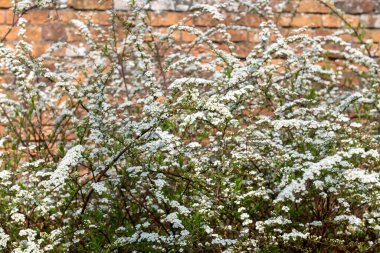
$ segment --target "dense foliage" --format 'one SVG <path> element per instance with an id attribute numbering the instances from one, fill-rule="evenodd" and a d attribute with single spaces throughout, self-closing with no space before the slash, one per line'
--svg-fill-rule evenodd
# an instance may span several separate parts
<path id="1" fill-rule="evenodd" d="M 100 27 L 85 21 L 73 20 L 74 25 L 87 42 L 81 45 L 57 43 L 42 56 L 32 57 L 32 46 L 25 41 L 25 28 L 20 30 L 18 44 L 13 48 L 3 43 L 0 48 L 0 61 L 3 74 L 12 74 L 12 81 L 1 85 L 0 111 L 3 128 L 1 132 L 0 209 L 0 248 L 2 252 L 208 252 L 377 252 L 380 241 L 380 124 L 380 68 L 373 56 L 371 42 L 359 37 L 360 45 L 351 45 L 340 38 L 342 33 L 362 35 L 351 27 L 331 36 L 309 36 L 307 28 L 284 35 L 276 25 L 269 1 L 261 0 L 230 3 L 240 10 L 235 16 L 257 13 L 261 14 L 260 39 L 245 60 L 236 56 L 236 46 L 230 39 L 229 30 L 249 30 L 253 28 L 234 25 L 225 25 L 223 21 L 231 4 L 193 6 L 193 14 L 165 33 L 157 33 L 151 26 L 142 1 L 131 1 L 128 15 L 111 11 L 111 27 Z M 16 25 L 23 28 L 28 21 L 21 17 L 28 9 L 52 3 L 48 1 L 22 1 L 15 10 L 19 17 Z M 186 24 L 205 13 L 212 16 L 219 24 L 201 30 Z M 178 32 L 194 33 L 195 39 L 188 43 L 178 43 L 173 36 Z M 341 17 L 345 16 L 327 2 L 323 2 Z M 213 41 L 214 36 L 223 37 L 223 43 Z M 62 57 L 58 52 L 66 49 L 68 56 Z"/>

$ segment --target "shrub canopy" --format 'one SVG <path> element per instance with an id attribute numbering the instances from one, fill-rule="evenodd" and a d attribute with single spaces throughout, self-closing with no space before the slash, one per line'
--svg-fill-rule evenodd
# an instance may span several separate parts
<path id="1" fill-rule="evenodd" d="M 359 35 L 360 47 L 341 40 L 342 33 L 361 34 L 351 26 L 330 36 L 307 36 L 308 27 L 284 35 L 276 24 L 269 1 L 238 1 L 242 11 L 236 14 L 237 19 L 249 13 L 261 14 L 260 40 L 245 59 L 240 59 L 227 31 L 252 29 L 248 27 L 224 24 L 225 12 L 229 4 L 194 6 L 192 15 L 162 34 L 152 30 L 143 1 L 131 1 L 129 15 L 111 11 L 111 26 L 105 29 L 88 22 L 74 20 L 73 24 L 86 40 L 86 44 L 55 43 L 43 56 L 31 56 L 32 46 L 25 41 L 25 20 L 21 16 L 31 8 L 53 3 L 47 1 L 23 1 L 14 8 L 18 15 L 19 41 L 14 48 L 1 44 L 0 49 L 0 63 L 3 71 L 12 75 L 12 82 L 1 84 L 0 113 L 4 128 L 1 132 L 0 209 L 0 249 L 5 252 L 182 252 L 373 252 L 379 249 L 380 222 L 379 87 L 379 66 L 373 56 L 371 41 L 364 41 Z M 187 25 L 187 20 L 205 14 L 212 16 L 219 24 L 201 29 Z M 188 32 L 196 38 L 188 43 L 178 43 L 174 38 L 175 32 Z M 64 49 L 70 56 L 59 57 L 55 51 Z M 223 37 L 223 45 L 211 40 L 216 35 Z M 323 2 L 343 18 L 342 14 L 327 2 Z"/>

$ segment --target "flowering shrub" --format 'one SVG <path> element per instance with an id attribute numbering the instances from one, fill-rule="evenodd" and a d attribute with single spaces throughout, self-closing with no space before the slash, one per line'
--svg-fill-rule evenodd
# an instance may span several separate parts
<path id="1" fill-rule="evenodd" d="M 374 58 L 370 41 L 363 41 L 359 48 L 341 39 L 341 33 L 360 34 L 351 27 L 334 35 L 309 37 L 305 28 L 284 36 L 276 24 L 269 2 L 263 1 L 240 1 L 230 4 L 193 6 L 193 14 L 163 34 L 155 32 L 151 26 L 142 1 L 130 1 L 130 15 L 111 11 L 111 26 L 105 29 L 85 21 L 73 20 L 73 24 L 87 42 L 82 45 L 56 43 L 40 57 L 32 57 L 32 46 L 25 41 L 25 29 L 20 30 L 18 43 L 14 48 L 1 44 L 0 61 L 3 72 L 13 75 L 12 82 L 2 84 L 0 110 L 3 127 L 1 132 L 0 211 L 0 250 L 6 252 L 178 252 L 374 252 L 379 249 L 380 224 L 379 85 L 379 66 Z M 250 30 L 248 26 L 224 25 L 225 11 L 232 7 L 241 10 L 240 15 L 253 12 L 261 14 L 260 40 L 244 60 L 236 56 L 236 46 L 231 40 L 229 30 Z M 189 19 L 201 17 L 206 12 L 219 23 L 203 30 L 187 25 Z M 22 1 L 22 9 L 14 8 L 18 14 L 17 25 L 24 28 L 27 21 L 21 17 L 26 9 L 52 3 L 48 1 Z M 174 38 L 175 32 L 188 32 L 196 37 L 191 43 L 177 43 Z M 223 36 L 223 44 L 218 44 L 212 39 L 216 36 Z M 59 57 L 58 51 L 64 49 L 70 56 Z M 342 17 L 329 3 L 323 2 Z"/>

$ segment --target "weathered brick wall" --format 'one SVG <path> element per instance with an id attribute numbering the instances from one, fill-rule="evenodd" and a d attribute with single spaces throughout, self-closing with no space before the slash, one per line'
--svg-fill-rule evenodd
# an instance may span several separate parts
<path id="1" fill-rule="evenodd" d="M 33 53 L 38 56 L 45 52 L 53 43 L 62 41 L 77 44 L 84 42 L 82 36 L 77 34 L 77 29 L 70 24 L 71 20 L 79 18 L 88 17 L 97 25 L 106 26 L 110 24 L 108 9 L 114 8 L 122 14 L 129 14 L 124 0 L 104 0 L 100 3 L 96 0 L 60 0 L 61 4 L 60 8 L 33 9 L 23 16 L 28 20 L 26 36 L 33 47 Z M 312 28 L 308 32 L 312 35 L 321 35 L 333 33 L 344 26 L 342 20 L 332 14 L 330 9 L 321 4 L 316 0 L 272 0 L 273 9 L 276 13 L 276 19 L 285 34 L 306 25 Z M 169 26 L 177 23 L 189 15 L 191 7 L 198 3 L 210 3 L 225 2 L 230 0 L 153 0 L 148 9 L 151 25 L 159 32 L 167 33 Z M 347 13 L 345 17 L 351 25 L 356 27 L 360 23 L 368 28 L 366 38 L 371 38 L 376 42 L 380 42 L 380 0 L 336 0 L 335 5 Z M 253 29 L 249 31 L 237 30 L 230 30 L 231 38 L 236 44 L 237 54 L 243 58 L 247 55 L 258 40 L 260 20 L 259 15 L 249 14 L 236 21 L 232 20 L 237 10 L 232 6 L 226 16 L 224 23 L 249 26 Z M 17 35 L 18 31 L 17 27 L 11 29 L 11 33 L 7 34 L 12 25 L 14 18 L 12 7 L 12 0 L 0 0 L 0 40 L 7 33 L 5 44 L 14 45 L 18 40 Z M 189 23 L 201 29 L 207 26 L 213 26 L 218 23 L 208 15 L 189 20 Z M 185 32 L 175 32 L 174 37 L 180 42 L 188 42 L 193 40 L 194 36 Z M 0 83 L 11 83 L 14 77 L 0 70 Z M 43 124 L 44 133 L 51 133 L 53 128 L 51 119 L 44 119 Z M 222 47 L 226 45 L 222 43 L 223 38 L 219 36 L 214 36 L 214 40 Z M 345 35 L 346 40 L 356 43 L 353 37 Z M 71 55 L 66 49 L 58 53 L 64 55 Z M 66 138 L 71 139 L 76 138 L 71 132 Z M 0 133 L 5 127 L 0 124 Z M 37 139 L 42 137 L 31 137 Z M 282 6 L 284 2 L 288 4 Z"/>
<path id="2" fill-rule="evenodd" d="M 38 55 L 44 52 L 50 44 L 59 41 L 66 41 L 72 43 L 80 43 L 81 37 L 75 33 L 75 29 L 71 26 L 70 21 L 80 15 L 90 17 L 96 24 L 107 25 L 109 21 L 107 10 L 113 8 L 121 12 L 129 13 L 124 0 L 103 0 L 99 4 L 98 0 L 61 0 L 61 8 L 32 10 L 25 15 L 29 22 L 27 29 L 27 34 L 34 47 L 34 53 Z M 272 0 L 274 10 L 278 13 L 277 20 L 282 27 L 284 32 L 307 25 L 312 28 L 311 35 L 331 34 L 339 28 L 344 26 L 343 22 L 337 17 L 331 14 L 331 11 L 316 0 L 276 0 Z M 366 38 L 371 39 L 375 42 L 380 42 L 380 0 L 335 0 L 335 5 L 347 13 L 346 17 L 352 26 L 364 25 L 367 29 Z M 188 15 L 192 6 L 198 3 L 215 3 L 227 0 L 154 0 L 149 7 L 151 24 L 159 31 L 165 32 L 169 26 L 176 23 Z M 257 39 L 258 33 L 254 31 L 231 31 L 232 38 L 237 44 L 238 54 L 244 57 Z M 0 0 L 0 36 L 5 35 L 13 21 L 13 12 L 10 8 L 12 0 Z M 258 28 L 260 20 L 258 15 L 250 14 L 235 23 L 249 26 L 253 28 Z M 205 16 L 191 21 L 196 26 L 200 27 L 216 25 L 209 17 Z M 13 29 L 8 35 L 6 41 L 11 44 L 17 41 L 17 29 Z M 188 34 L 179 32 L 175 37 L 179 41 L 188 41 L 194 38 Z M 232 18 L 236 10 L 232 7 L 225 22 L 232 23 Z M 345 39 L 355 42 L 353 38 L 345 35 Z M 281 4 L 285 1 L 287 4 L 280 9 Z M 221 39 L 215 36 L 215 40 Z"/>

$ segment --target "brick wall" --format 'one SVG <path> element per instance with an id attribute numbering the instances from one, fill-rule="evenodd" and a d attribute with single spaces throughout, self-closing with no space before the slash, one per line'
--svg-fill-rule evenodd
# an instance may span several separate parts
<path id="1" fill-rule="evenodd" d="M 80 43 L 81 37 L 76 34 L 74 29 L 70 24 L 70 20 L 83 16 L 91 18 L 96 24 L 103 25 L 109 24 L 107 9 L 114 8 L 121 12 L 129 13 L 124 0 L 104 0 L 100 2 L 96 0 L 60 0 L 60 9 L 46 9 L 32 10 L 25 15 L 29 22 L 27 29 L 27 34 L 34 47 L 34 54 L 39 55 L 45 51 L 52 42 L 65 41 L 72 43 Z M 312 28 L 310 35 L 316 35 L 331 34 L 339 28 L 344 26 L 343 22 L 337 17 L 331 14 L 331 11 L 316 0 L 272 0 L 272 4 L 277 14 L 276 19 L 285 32 L 307 25 Z M 380 0 L 335 0 L 335 5 L 347 13 L 346 18 L 352 26 L 364 25 L 367 29 L 365 39 L 371 39 L 375 42 L 380 42 Z M 179 21 L 190 13 L 191 7 L 198 3 L 216 3 L 224 0 L 154 0 L 148 8 L 150 13 L 150 21 L 157 31 L 166 32 L 169 26 Z M 238 54 L 244 57 L 257 39 L 257 34 L 254 29 L 258 28 L 260 20 L 258 15 L 250 14 L 235 23 L 252 27 L 253 31 L 231 31 L 232 39 L 237 44 Z M 5 35 L 13 21 L 13 14 L 11 0 L 0 0 L 0 36 Z M 195 26 L 202 27 L 216 24 L 209 17 L 205 16 L 191 21 Z M 15 28 L 7 35 L 6 42 L 11 44 L 17 41 L 17 29 Z M 194 38 L 188 34 L 184 33 L 177 33 L 175 39 L 186 42 Z M 232 18 L 236 9 L 232 6 L 225 22 L 232 24 Z M 354 39 L 345 35 L 345 39 L 355 43 Z M 216 41 L 222 39 L 215 36 Z"/>

